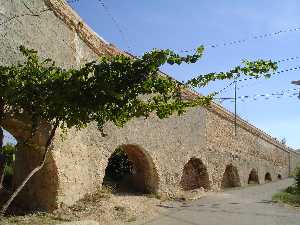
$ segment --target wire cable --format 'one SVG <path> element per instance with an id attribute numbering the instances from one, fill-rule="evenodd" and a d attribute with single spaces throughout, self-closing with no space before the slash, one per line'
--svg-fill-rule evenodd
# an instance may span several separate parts
<path id="1" fill-rule="evenodd" d="M 266 38 L 280 35 L 286 33 L 290 33 L 300 31 L 300 27 L 296 27 L 298 28 L 289 28 L 284 30 L 280 30 L 275 32 L 267 33 L 256 35 L 251 36 L 250 38 L 237 40 L 232 41 L 224 42 L 221 44 L 213 44 L 203 45 L 207 48 L 216 48 L 230 46 L 245 43 L 252 40 L 257 40 Z M 181 52 L 189 52 L 196 51 L 193 49 L 182 49 L 177 51 Z"/>
<path id="2" fill-rule="evenodd" d="M 268 74 L 264 74 L 265 76 L 268 75 L 272 76 L 273 75 L 277 75 L 282 73 L 295 71 L 300 70 L 300 66 L 295 66 L 297 67 L 294 67 L 278 71 Z M 225 92 L 225 90 L 226 90 L 234 84 L 234 81 L 233 81 L 230 83 L 225 87 L 216 92 L 215 91 L 216 95 L 218 95 Z M 246 77 L 248 78 L 238 79 L 237 82 L 240 82 L 250 80 L 255 80 L 253 79 L 257 80 L 259 77 Z"/>
<path id="3" fill-rule="evenodd" d="M 260 94 L 252 95 L 248 95 L 238 96 L 237 99 L 238 100 L 245 102 L 245 100 L 257 100 L 257 98 L 259 98 L 264 97 L 266 101 L 267 100 L 271 98 L 277 98 L 277 99 L 281 98 L 285 96 L 289 97 L 293 97 L 299 95 L 300 88 L 294 88 L 292 89 L 280 90 L 270 93 Z M 214 98 L 217 100 L 224 101 L 229 100 L 232 102 L 234 102 L 234 98 L 232 97 L 221 97 L 219 98 Z"/>
<path id="4" fill-rule="evenodd" d="M 120 24 L 118 22 L 115 17 L 114 17 L 110 11 L 110 10 L 106 4 L 105 4 L 104 0 L 98 0 L 98 1 L 103 8 L 106 12 L 107 14 L 111 19 L 116 28 L 120 34 L 126 46 L 129 53 L 132 52 L 132 48 L 130 47 L 129 42 L 126 37 L 125 34 L 121 28 Z"/>

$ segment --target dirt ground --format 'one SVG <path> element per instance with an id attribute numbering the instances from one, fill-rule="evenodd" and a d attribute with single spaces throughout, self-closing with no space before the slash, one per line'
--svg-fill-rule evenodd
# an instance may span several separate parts
<path id="1" fill-rule="evenodd" d="M 133 223 L 137 221 L 141 222 L 146 221 L 167 211 L 164 205 L 171 201 L 184 201 L 197 199 L 206 194 L 207 193 L 200 189 L 193 191 L 176 193 L 178 194 L 172 197 L 160 196 L 154 194 L 150 195 L 117 194 L 112 194 L 106 190 L 100 190 L 96 193 L 92 195 L 88 195 L 83 199 L 77 202 L 74 206 L 70 207 L 63 206 L 59 209 L 52 213 L 45 213 L 39 212 L 31 214 L 27 214 L 24 216 L 11 216 L 0 218 L 0 225 L 49 225 L 59 224 L 65 222 L 83 220 L 94 220 L 100 223 L 100 225 L 121 225 Z"/>

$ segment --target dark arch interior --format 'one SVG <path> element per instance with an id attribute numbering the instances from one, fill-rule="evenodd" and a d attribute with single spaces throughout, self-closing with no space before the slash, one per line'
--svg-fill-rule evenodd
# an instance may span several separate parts
<path id="1" fill-rule="evenodd" d="M 282 175 L 280 174 L 278 174 L 277 177 L 280 181 L 282 179 Z"/>
<path id="2" fill-rule="evenodd" d="M 185 190 L 191 190 L 199 188 L 203 188 L 207 190 L 210 189 L 209 178 L 206 166 L 203 163 L 200 159 L 196 158 L 191 158 L 185 166 L 184 165 L 183 173 L 180 184 L 184 191 Z"/>
<path id="3" fill-rule="evenodd" d="M 225 171 L 223 175 L 221 186 L 223 188 L 240 187 L 241 185 L 239 176 L 237 168 L 230 164 L 231 165 L 227 165 Z"/>
<path id="4" fill-rule="evenodd" d="M 155 167 L 153 162 L 151 158 L 146 151 L 135 145 L 123 145 L 115 150 L 115 151 L 108 160 L 108 164 L 105 171 L 105 175 L 103 181 L 103 186 L 108 186 L 114 190 L 112 191 L 119 192 L 142 193 L 146 194 L 149 193 L 155 193 L 158 188 L 158 175 Z"/>
<path id="5" fill-rule="evenodd" d="M 272 180 L 271 174 L 268 172 L 265 174 L 265 182 L 271 182 Z"/>
<path id="6" fill-rule="evenodd" d="M 259 184 L 259 180 L 257 171 L 256 169 L 252 169 L 249 175 L 248 182 L 248 184 Z"/>

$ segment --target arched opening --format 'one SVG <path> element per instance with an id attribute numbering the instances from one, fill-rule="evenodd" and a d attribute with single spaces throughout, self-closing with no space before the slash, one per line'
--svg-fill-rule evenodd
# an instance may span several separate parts
<path id="1" fill-rule="evenodd" d="M 248 182 L 248 184 L 259 184 L 259 180 L 257 171 L 256 169 L 252 169 L 249 175 Z"/>
<path id="2" fill-rule="evenodd" d="M 139 147 L 135 145 L 123 145 L 118 148 L 115 151 L 108 160 L 108 164 L 105 171 L 105 175 L 103 181 L 103 186 L 109 186 L 113 188 L 117 192 L 144 193 L 154 193 L 157 191 L 159 182 L 158 179 L 158 175 L 154 164 L 151 158 L 147 152 Z"/>
<path id="3" fill-rule="evenodd" d="M 31 129 L 30 123 L 25 123 L 20 115 L 20 119 L 18 116 L 10 118 L 10 117 L 3 121 L 4 137 L 4 144 L 14 148 L 14 152 L 12 156 L 12 165 L 9 171 L 13 174 L 9 177 L 5 178 L 3 183 L 9 188 L 5 188 L 3 194 L 0 198 L 2 202 L 6 201 L 11 194 L 20 184 L 27 177 L 29 173 L 39 165 L 43 156 L 45 144 L 49 134 L 46 126 L 39 127 L 34 136 L 30 138 L 28 130 Z M 12 208 L 17 210 L 21 208 L 23 212 L 35 210 L 42 210 L 51 211 L 57 208 L 58 174 L 55 161 L 51 153 L 50 153 L 43 168 L 30 179 L 12 203 L 9 212 L 16 213 L 15 211 L 11 212 Z"/>
<path id="4" fill-rule="evenodd" d="M 271 182 L 272 180 L 271 174 L 268 172 L 265 174 L 265 180 L 266 184 L 267 182 Z"/>
<path id="5" fill-rule="evenodd" d="M 210 189 L 209 177 L 206 166 L 203 163 L 200 159 L 196 158 L 191 158 L 185 166 L 184 165 L 183 174 L 180 183 L 181 186 L 183 190 L 191 190 L 199 188 L 203 188 L 207 190 Z"/>
<path id="6" fill-rule="evenodd" d="M 222 188 L 226 188 L 239 187 L 241 186 L 240 180 L 237 168 L 230 164 L 231 165 L 227 165 L 225 171 L 223 175 L 221 186 Z"/>
<path id="7" fill-rule="evenodd" d="M 277 177 L 280 181 L 282 179 L 282 175 L 280 174 L 278 174 Z"/>
<path id="8" fill-rule="evenodd" d="M 13 190 L 12 189 L 13 174 L 14 170 L 15 157 L 17 141 L 11 133 L 0 127 L 0 185 L 2 192 L 5 192 Z"/>

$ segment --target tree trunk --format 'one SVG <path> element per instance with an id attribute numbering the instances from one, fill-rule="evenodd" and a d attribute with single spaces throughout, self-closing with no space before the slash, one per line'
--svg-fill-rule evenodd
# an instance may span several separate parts
<path id="1" fill-rule="evenodd" d="M 3 144 L 4 134 L 3 129 L 0 127 L 0 150 L 3 146 Z"/>
<path id="2" fill-rule="evenodd" d="M 1 178 L 0 183 L 0 191 L 4 188 L 3 185 L 3 183 L 5 175 L 4 168 L 3 170 L 0 180 Z M 5 165 L 4 163 L 4 167 L 5 169 Z"/>
<path id="3" fill-rule="evenodd" d="M 5 174 L 6 159 L 4 154 L 0 153 L 0 190 L 4 189 L 3 188 L 3 182 Z"/>
<path id="4" fill-rule="evenodd" d="M 5 162 L 5 158 L 0 152 L 0 191 L 3 187 L 4 174 Z M 0 97 L 0 125 L 1 125 L 2 118 L 4 113 L 4 102 L 2 97 Z M 0 126 L 0 150 L 2 149 L 4 140 L 4 132 L 2 127 Z"/>
<path id="5" fill-rule="evenodd" d="M 49 148 L 51 144 L 55 134 L 57 128 L 59 124 L 57 121 L 51 131 L 50 135 L 48 139 L 45 147 L 45 151 L 40 165 L 33 169 L 18 187 L 10 197 L 8 201 L 3 205 L 1 211 L 0 210 L 1 215 L 4 215 L 10 205 L 20 192 L 31 178 L 32 177 L 39 171 L 42 169 L 46 161 L 48 153 L 49 153 Z"/>
<path id="6" fill-rule="evenodd" d="M 3 146 L 3 141 L 4 135 L 3 130 L 1 126 L 1 125 L 3 119 L 4 113 L 4 109 L 5 103 L 2 97 L 0 97 L 0 148 L 4 147 Z"/>

